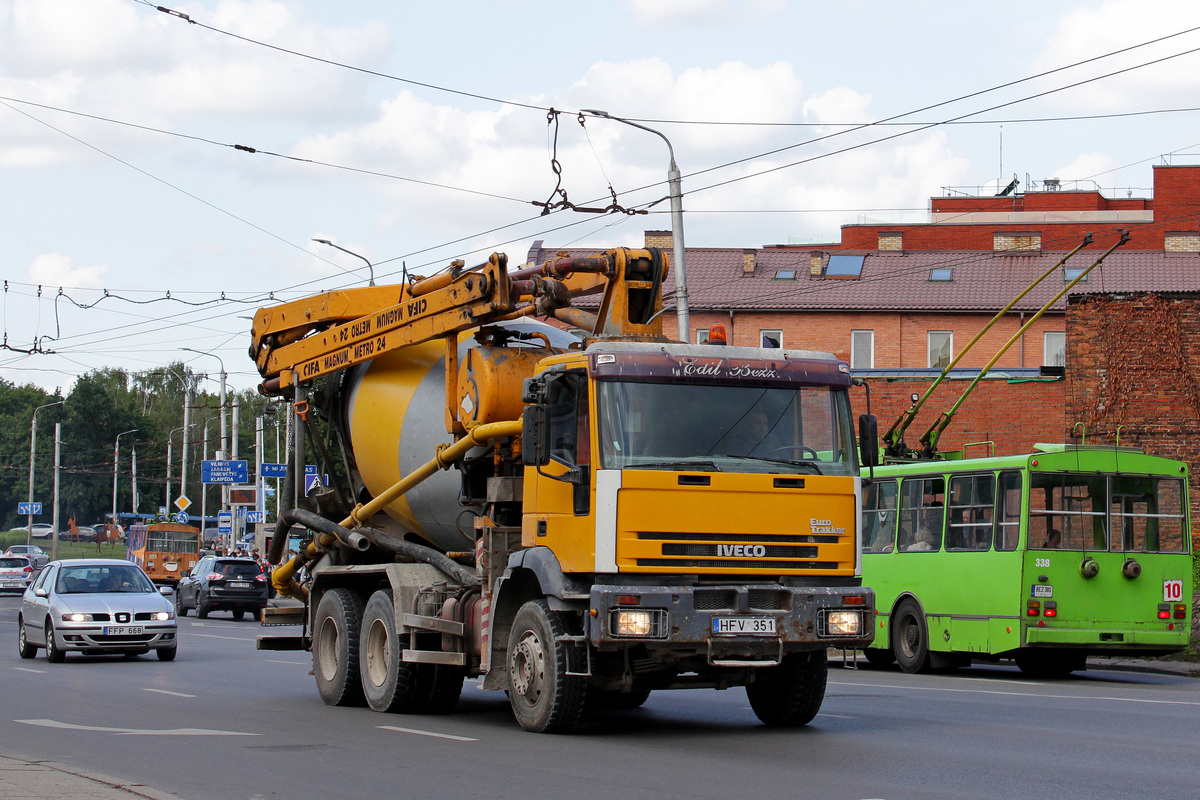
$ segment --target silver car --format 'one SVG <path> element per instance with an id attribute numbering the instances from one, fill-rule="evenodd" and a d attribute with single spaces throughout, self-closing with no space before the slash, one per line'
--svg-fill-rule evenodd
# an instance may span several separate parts
<path id="1" fill-rule="evenodd" d="M 48 662 L 61 663 L 69 650 L 88 654 L 117 653 L 132 657 L 154 650 L 161 661 L 173 661 L 177 652 L 177 624 L 172 603 L 162 595 L 172 591 L 166 587 L 160 592 L 136 563 L 114 559 L 73 559 L 53 562 L 43 569 L 24 594 L 18 619 L 19 651 L 22 658 L 34 658 L 39 647 L 45 647 Z"/>
<path id="2" fill-rule="evenodd" d="M 35 570 L 29 558 L 23 555 L 0 555 L 0 591 L 10 591 L 23 592 L 29 585 Z"/>
<path id="3" fill-rule="evenodd" d="M 4 555 L 20 555 L 27 556 L 36 570 L 44 566 L 49 561 L 49 557 L 42 548 L 36 545 L 26 545 L 16 544 L 11 546 L 5 551 Z"/>

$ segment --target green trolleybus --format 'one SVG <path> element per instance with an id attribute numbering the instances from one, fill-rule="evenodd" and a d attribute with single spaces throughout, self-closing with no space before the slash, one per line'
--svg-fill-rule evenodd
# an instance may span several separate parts
<path id="1" fill-rule="evenodd" d="M 1038 444 L 1028 455 L 891 464 L 874 469 L 874 480 L 863 492 L 863 581 L 876 591 L 880 621 L 867 658 L 877 666 L 896 661 L 905 673 L 967 664 L 973 659 L 1013 658 L 1024 672 L 1046 677 L 1084 669 L 1087 655 L 1158 656 L 1186 649 L 1193 610 L 1187 468 L 1183 462 L 1147 455 L 1137 448 Z"/>

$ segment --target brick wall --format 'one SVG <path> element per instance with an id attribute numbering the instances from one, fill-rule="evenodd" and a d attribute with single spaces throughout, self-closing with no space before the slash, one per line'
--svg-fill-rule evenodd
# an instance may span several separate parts
<path id="1" fill-rule="evenodd" d="M 1200 293 L 1160 294 L 1143 293 L 1120 297 L 1093 295 L 1071 298 L 1067 318 L 1067 384 L 1066 401 L 1068 418 L 1084 421 L 1088 442 L 1114 442 L 1119 431 L 1121 444 L 1143 447 L 1148 453 L 1183 460 L 1189 464 L 1191 505 L 1194 520 L 1200 518 Z M 1196 524 L 1192 534 L 1198 546 Z"/>
<path id="2" fill-rule="evenodd" d="M 1062 442 L 1067 423 L 1064 401 L 1066 384 L 1063 380 L 1040 379 L 1027 381 L 987 380 L 981 382 L 964 403 L 939 440 L 938 450 L 944 452 L 961 449 L 968 444 L 966 456 L 1009 455 L 1029 452 L 1037 442 Z M 881 437 L 899 416 L 911 406 L 911 395 L 924 393 L 932 383 L 932 379 L 869 379 L 872 413 L 877 417 Z M 940 415 L 951 408 L 969 384 L 970 380 L 948 380 L 942 382 L 924 405 L 903 437 L 910 448 L 918 448 L 921 437 Z M 866 390 L 855 386 L 851 395 L 855 415 L 866 412 Z"/>

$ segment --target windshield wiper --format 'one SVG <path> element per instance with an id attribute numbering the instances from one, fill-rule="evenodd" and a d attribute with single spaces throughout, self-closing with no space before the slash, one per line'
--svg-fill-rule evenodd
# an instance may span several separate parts
<path id="1" fill-rule="evenodd" d="M 625 466 L 626 469 L 657 468 L 673 468 L 690 469 L 703 467 L 707 467 L 714 471 L 720 472 L 722 471 L 716 463 L 710 460 L 700 460 L 696 461 L 688 460 L 681 460 L 677 461 L 670 461 L 630 464 Z"/>
<path id="2" fill-rule="evenodd" d="M 757 456 L 729 456 L 736 458 L 779 464 L 805 468 L 813 474 L 822 474 L 820 467 L 811 461 L 807 460 L 799 460 L 781 459 Z"/>

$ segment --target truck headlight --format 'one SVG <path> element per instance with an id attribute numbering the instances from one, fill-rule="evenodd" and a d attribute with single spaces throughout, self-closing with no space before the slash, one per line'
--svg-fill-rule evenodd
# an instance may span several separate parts
<path id="1" fill-rule="evenodd" d="M 855 610 L 829 610 L 826 616 L 826 635 L 833 636 L 856 636 L 860 634 L 862 629 L 862 612 Z"/>
<path id="2" fill-rule="evenodd" d="M 663 637 L 665 628 L 666 612 L 659 609 L 614 609 L 611 616 L 611 628 L 613 635 L 618 636 L 659 638 Z"/>

